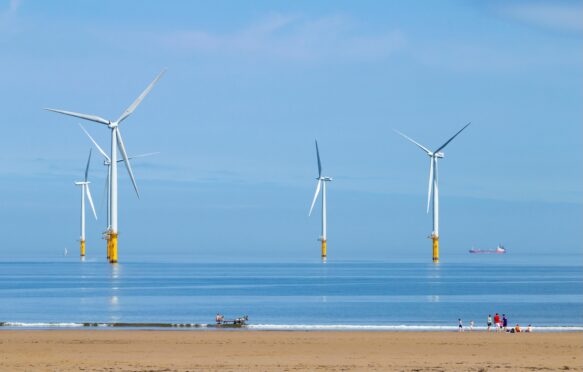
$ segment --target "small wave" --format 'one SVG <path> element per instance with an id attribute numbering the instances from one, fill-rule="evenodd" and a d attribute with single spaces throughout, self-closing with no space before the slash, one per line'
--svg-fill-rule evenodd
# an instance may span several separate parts
<path id="1" fill-rule="evenodd" d="M 208 327 L 208 324 L 183 323 L 130 323 L 114 322 L 110 323 L 106 322 L 101 323 L 97 322 L 70 323 L 48 322 L 33 322 L 29 323 L 19 322 L 0 322 L 0 327 L 11 327 L 18 328 L 22 327 L 27 328 L 65 328 L 88 327 L 107 327 L 130 328 L 204 328 Z"/>
<path id="2" fill-rule="evenodd" d="M 312 330 L 316 331 L 321 330 L 371 331 L 458 331 L 458 326 L 429 325 L 343 325 L 339 324 L 335 325 L 310 325 L 298 324 L 294 325 L 272 324 L 254 324 L 252 325 L 247 325 L 247 329 L 266 330 Z M 540 332 L 579 332 L 583 331 L 583 326 L 539 326 L 533 327 L 533 331 Z M 487 327 L 474 327 L 473 331 L 486 331 Z M 467 326 L 464 331 L 470 331 Z"/>
<path id="3" fill-rule="evenodd" d="M 235 327 L 251 330 L 310 331 L 371 331 L 436 332 L 449 332 L 458 330 L 458 326 L 440 325 L 362 325 L 340 324 L 312 325 L 308 324 L 247 324 L 247 325 Z M 140 328 L 144 329 L 149 328 L 217 328 L 216 324 L 180 323 L 147 323 L 143 322 L 129 323 L 116 322 L 112 323 L 104 322 L 85 322 L 81 323 L 67 322 L 0 322 L 0 327 L 19 328 L 36 328 L 40 329 L 53 328 Z M 583 326 L 537 326 L 532 328 L 534 332 L 583 332 Z M 472 329 L 475 331 L 487 331 L 486 327 L 477 326 Z M 217 327 L 220 328 L 232 328 L 228 326 Z M 469 332 L 469 326 L 464 329 Z"/>
<path id="4" fill-rule="evenodd" d="M 27 327 L 38 328 L 61 327 L 68 328 L 73 327 L 81 327 L 85 326 L 81 323 L 32 323 L 12 322 L 1 322 L 0 326 L 9 327 Z"/>

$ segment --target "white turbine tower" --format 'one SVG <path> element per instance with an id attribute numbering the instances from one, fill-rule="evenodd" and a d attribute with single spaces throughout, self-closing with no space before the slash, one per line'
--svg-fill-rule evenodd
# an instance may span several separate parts
<path id="1" fill-rule="evenodd" d="M 83 258 L 86 252 L 85 241 L 85 199 L 88 200 L 94 215 L 95 219 L 97 219 L 97 217 L 90 191 L 89 186 L 90 182 L 88 180 L 88 172 L 90 164 L 91 156 L 91 150 L 90 150 L 85 171 L 84 181 L 76 182 L 75 181 L 75 185 L 81 186 L 82 193 L 81 196 L 81 225 L 80 248 L 80 256 Z"/>
<path id="2" fill-rule="evenodd" d="M 104 158 L 104 162 L 103 163 L 107 168 L 106 187 L 107 185 L 107 223 L 106 230 L 104 234 L 107 236 L 111 228 L 110 222 L 111 220 L 109 203 L 110 205 L 111 176 L 111 161 L 109 157 L 97 142 L 93 138 L 83 126 L 79 125 L 80 127 L 85 133 Z M 136 158 L 149 156 L 154 155 L 159 153 L 157 152 L 153 152 L 151 153 L 147 153 L 134 156 L 128 156 L 129 160 Z M 110 257 L 109 244 L 108 246 L 107 254 L 107 258 L 109 261 Z M 123 161 L 123 159 L 119 159 L 118 163 Z"/>
<path id="3" fill-rule="evenodd" d="M 311 214 L 319 194 L 322 190 L 322 234 L 319 240 L 321 240 L 321 253 L 323 262 L 325 262 L 327 257 L 327 192 L 326 183 L 332 181 L 331 177 L 322 176 L 322 169 L 318 146 L 317 140 L 315 141 L 317 157 L 318 169 L 317 185 L 315 194 L 310 208 L 309 217 Z"/>
<path id="4" fill-rule="evenodd" d="M 117 162 L 118 164 L 117 150 L 119 149 L 136 193 L 139 199 L 139 193 L 121 134 L 119 126 L 127 117 L 131 115 L 157 82 L 161 78 L 165 71 L 162 71 L 149 85 L 142 93 L 123 113 L 118 119 L 114 121 L 108 120 L 98 116 L 47 108 L 46 110 L 72 116 L 106 125 L 111 131 L 111 152 L 109 157 L 111 162 L 110 181 L 110 229 L 108 233 L 108 252 L 110 252 L 109 259 L 111 263 L 117 263 L 118 259 L 117 245 L 118 235 L 118 195 Z"/>
<path id="5" fill-rule="evenodd" d="M 409 141 L 413 143 L 423 150 L 430 158 L 430 167 L 428 193 L 427 209 L 427 213 L 429 213 L 429 209 L 431 202 L 432 194 L 433 196 L 433 230 L 430 237 L 433 242 L 433 263 L 439 263 L 439 204 L 438 181 L 438 171 L 437 160 L 444 157 L 442 150 L 457 136 L 472 123 L 469 122 L 453 136 L 433 152 L 404 134 L 396 130 L 394 131 Z"/>

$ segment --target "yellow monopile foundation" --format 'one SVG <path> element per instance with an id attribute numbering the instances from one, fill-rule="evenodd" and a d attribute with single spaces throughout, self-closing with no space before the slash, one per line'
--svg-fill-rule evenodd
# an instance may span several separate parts
<path id="1" fill-rule="evenodd" d="M 108 262 L 111 256 L 111 241 L 109 233 L 107 233 L 107 253 L 107 258 Z"/>
<path id="2" fill-rule="evenodd" d="M 85 246 L 85 242 L 86 241 L 82 240 L 80 242 L 80 256 L 83 257 L 84 257 L 86 252 Z"/>
<path id="3" fill-rule="evenodd" d="M 326 240 L 322 240 L 322 259 L 326 259 L 327 255 L 327 244 Z"/>
<path id="4" fill-rule="evenodd" d="M 110 245 L 110 263 L 117 263 L 118 261 L 117 242 L 118 234 L 116 233 L 110 233 L 110 239 L 109 237 Z"/>
<path id="5" fill-rule="evenodd" d="M 435 263 L 439 263 L 439 237 L 435 236 L 432 237 L 433 245 L 433 262 Z"/>

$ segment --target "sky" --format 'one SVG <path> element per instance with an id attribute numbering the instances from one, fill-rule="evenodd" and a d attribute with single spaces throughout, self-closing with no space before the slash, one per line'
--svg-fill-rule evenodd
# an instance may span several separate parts
<path id="1" fill-rule="evenodd" d="M 73 183 L 82 179 L 90 144 L 78 126 L 80 120 L 44 111 L 47 106 L 116 119 L 163 68 L 168 71 L 134 113 L 120 125 L 129 155 L 158 151 L 157 155 L 132 162 L 142 199 L 137 200 L 124 169 L 120 166 L 119 227 L 120 261 L 148 255 L 207 260 L 319 260 L 320 211 L 307 217 L 317 178 L 314 138 L 318 138 L 325 175 L 335 178 L 328 188 L 328 247 L 330 259 L 353 260 L 431 259 L 431 216 L 425 213 L 429 158 L 392 130 L 400 130 L 429 148 L 436 148 L 468 122 L 473 123 L 445 149 L 445 158 L 439 163 L 442 261 L 475 247 L 494 248 L 499 242 L 528 261 L 528 254 L 582 255 L 583 200 L 583 21 L 583 1 L 253 1 L 0 1 L 0 95 L 3 134 L 0 139 L 0 221 L 4 238 L 0 259 L 60 256 L 65 248 L 76 252 L 79 233 L 80 190 Z M 106 246 L 99 233 L 105 229 L 105 168 L 95 152 L 89 176 L 100 220 L 88 220 L 87 257 L 104 258 Z M 109 130 L 88 121 L 83 125 L 105 148 L 109 148 Z"/>

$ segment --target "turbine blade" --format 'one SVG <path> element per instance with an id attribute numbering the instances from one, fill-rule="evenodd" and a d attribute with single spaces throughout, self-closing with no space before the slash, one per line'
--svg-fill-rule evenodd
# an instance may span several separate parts
<path id="1" fill-rule="evenodd" d="M 110 123 L 109 121 L 105 119 L 95 115 L 91 115 L 62 110 L 47 108 L 45 108 L 45 110 L 62 114 L 72 116 L 91 121 L 107 125 L 111 124 Z"/>
<path id="2" fill-rule="evenodd" d="M 92 152 L 92 148 L 90 148 L 90 150 L 89 154 L 85 171 L 85 176 L 84 181 L 87 182 L 88 176 L 88 174 L 90 163 Z"/>
<path id="3" fill-rule="evenodd" d="M 432 152 L 425 147 L 412 139 L 406 135 L 401 132 L 394 129 L 392 130 L 409 141 L 413 143 L 423 150 L 428 154 L 432 154 L 430 153 Z"/>
<path id="4" fill-rule="evenodd" d="M 143 99 L 147 96 L 154 86 L 163 75 L 164 74 L 166 70 L 164 68 L 158 75 L 148 86 L 141 94 L 125 111 L 116 122 L 120 123 L 133 113 L 134 110 L 139 106 Z"/>
<path id="5" fill-rule="evenodd" d="M 110 161 L 110 159 L 108 155 L 105 152 L 97 143 L 87 131 L 80 123 L 79 125 L 80 127 L 85 133 L 91 141 L 96 147 L 101 154 L 105 157 L 107 161 Z"/>
<path id="6" fill-rule="evenodd" d="M 453 136 L 446 142 L 440 147 L 435 151 L 436 153 L 440 151 L 444 148 L 457 136 L 466 128 L 472 123 L 470 122 L 467 124 L 462 128 Z"/>
<path id="7" fill-rule="evenodd" d="M 310 208 L 309 215 L 310 217 L 312 212 L 312 211 L 316 201 L 321 189 L 321 185 L 322 181 L 320 180 L 318 180 L 316 191 Z"/>
<path id="8" fill-rule="evenodd" d="M 90 191 L 89 184 L 85 184 L 84 187 L 86 187 L 86 191 L 87 191 L 86 195 L 92 210 L 94 216 L 97 221 L 97 217 L 96 212 L 92 198 Z"/>
<path id="9" fill-rule="evenodd" d="M 434 159 L 433 155 L 430 159 L 430 168 L 429 179 L 428 190 L 427 209 L 427 213 L 429 213 L 429 209 L 431 201 L 432 191 L 433 178 L 434 168 Z"/>
<path id="10" fill-rule="evenodd" d="M 140 198 L 139 191 L 135 180 L 127 154 L 123 140 L 121 136 L 121 133 L 118 126 L 115 129 L 117 133 L 117 142 L 124 161 L 124 163 L 131 179 L 134 188 L 137 195 L 138 199 Z"/>
<path id="11" fill-rule="evenodd" d="M 317 155 L 318 169 L 318 177 L 320 178 L 322 175 L 322 169 L 321 162 L 320 158 L 318 144 L 316 139 L 315 142 Z"/>
<path id="12" fill-rule="evenodd" d="M 131 156 L 129 156 L 128 159 L 131 159 L 129 160 L 136 158 L 148 157 L 154 155 L 161 153 L 159 152 L 149 152 L 151 153 L 147 153 Z"/>

